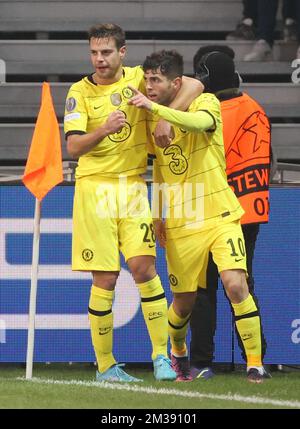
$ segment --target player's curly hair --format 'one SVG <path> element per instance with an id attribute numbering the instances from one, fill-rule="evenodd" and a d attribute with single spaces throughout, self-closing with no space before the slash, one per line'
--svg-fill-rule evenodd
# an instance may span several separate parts
<path id="1" fill-rule="evenodd" d="M 125 33 L 123 29 L 117 25 L 112 23 L 105 23 L 103 24 L 95 25 L 90 28 L 88 32 L 88 39 L 90 42 L 91 38 L 94 38 L 98 39 L 105 38 L 113 38 L 115 41 L 117 49 L 119 49 L 126 44 L 125 35 Z"/>
<path id="2" fill-rule="evenodd" d="M 153 53 L 149 56 L 147 56 L 143 64 L 143 71 L 151 70 L 155 71 L 158 70 L 165 76 L 170 79 L 174 79 L 177 77 L 182 77 L 183 73 L 183 59 L 182 55 L 175 50 L 161 50 Z"/>

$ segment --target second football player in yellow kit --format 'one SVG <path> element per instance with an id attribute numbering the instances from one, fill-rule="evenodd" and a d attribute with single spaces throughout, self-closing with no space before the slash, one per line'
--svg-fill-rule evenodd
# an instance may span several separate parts
<path id="1" fill-rule="evenodd" d="M 243 341 L 246 352 L 248 368 L 262 366 L 261 357 L 261 338 L 259 316 L 253 298 L 249 294 L 246 278 L 246 262 L 244 240 L 239 220 L 244 212 L 227 182 L 225 170 L 225 163 L 220 106 L 216 97 L 212 94 L 203 94 L 194 100 L 186 113 L 167 108 L 181 86 L 183 66 L 182 57 L 175 51 L 161 51 L 148 56 L 143 64 L 148 98 L 133 88 L 135 95 L 128 103 L 151 111 L 150 125 L 152 129 L 157 118 L 164 118 L 174 125 L 174 137 L 171 144 L 163 148 L 153 146 L 156 157 L 154 164 L 154 181 L 163 184 L 164 195 L 168 194 L 168 198 L 156 198 L 159 207 L 158 214 L 165 217 L 165 223 L 161 220 L 157 220 L 156 227 L 157 236 L 161 244 L 166 247 L 166 252 L 170 284 L 173 294 L 173 301 L 169 309 L 169 331 L 172 348 L 172 364 L 177 373 L 177 381 L 191 381 L 186 343 L 186 338 L 188 323 L 195 299 L 198 287 L 205 287 L 208 255 L 211 251 L 225 289 L 234 309 L 236 325 Z"/>

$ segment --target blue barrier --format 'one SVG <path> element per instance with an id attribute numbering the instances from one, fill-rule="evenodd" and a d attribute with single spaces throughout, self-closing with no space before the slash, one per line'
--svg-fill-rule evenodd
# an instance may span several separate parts
<path id="1" fill-rule="evenodd" d="M 59 186 L 49 193 L 42 203 L 42 213 L 39 273 L 34 361 L 39 362 L 82 362 L 95 360 L 90 338 L 87 311 L 91 281 L 90 274 L 73 272 L 70 268 L 71 256 L 71 226 L 73 186 Z M 269 343 L 265 363 L 300 364 L 300 358 L 300 263 L 300 188 L 278 188 L 271 188 L 271 216 L 269 224 L 261 226 L 254 265 L 256 292 L 260 301 L 265 334 Z M 27 323 L 29 302 L 34 200 L 24 186 L 0 186 L 0 362 L 24 362 L 26 358 L 27 336 Z M 114 350 L 117 360 L 125 362 L 145 362 L 151 360 L 151 348 L 139 303 L 139 296 L 126 265 L 122 260 L 122 270 L 117 286 L 114 307 L 115 319 Z M 232 317 L 223 290 L 219 286 L 218 295 L 218 315 L 215 362 L 232 362 Z M 157 267 L 167 294 L 168 301 L 171 301 L 163 249 L 158 249 Z M 236 363 L 242 363 L 237 343 L 234 344 L 234 359 Z"/>

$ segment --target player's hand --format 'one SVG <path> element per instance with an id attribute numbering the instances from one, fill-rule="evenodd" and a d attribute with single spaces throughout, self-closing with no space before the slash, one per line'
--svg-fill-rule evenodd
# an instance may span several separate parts
<path id="1" fill-rule="evenodd" d="M 166 244 L 166 235 L 165 222 L 162 220 L 154 220 L 153 225 L 154 223 L 154 227 L 155 235 L 161 247 L 165 248 Z"/>
<path id="2" fill-rule="evenodd" d="M 151 111 L 152 102 L 142 93 L 135 88 L 129 85 L 128 84 L 128 89 L 129 87 L 132 91 L 134 95 L 128 100 L 128 104 L 133 105 L 136 107 L 141 108 L 147 109 L 147 110 Z"/>
<path id="3" fill-rule="evenodd" d="M 105 125 L 108 134 L 112 134 L 118 132 L 124 127 L 126 122 L 126 118 L 124 112 L 120 111 L 121 110 L 117 110 L 115 111 L 114 111 L 109 115 Z"/>
<path id="4" fill-rule="evenodd" d="M 174 136 L 174 132 L 173 128 L 170 123 L 169 123 L 163 119 L 160 119 L 158 122 L 153 134 L 155 142 L 156 145 L 161 148 L 164 148 L 170 145 Z"/>

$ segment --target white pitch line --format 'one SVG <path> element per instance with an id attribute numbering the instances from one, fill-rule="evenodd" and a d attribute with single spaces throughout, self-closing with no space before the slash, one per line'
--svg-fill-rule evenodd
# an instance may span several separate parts
<path id="1" fill-rule="evenodd" d="M 22 381 L 27 381 L 41 384 L 64 385 L 76 385 L 86 387 L 93 387 L 134 392 L 149 394 L 171 395 L 189 398 L 208 399 L 217 399 L 225 401 L 233 401 L 245 403 L 260 404 L 294 408 L 300 408 L 300 401 L 291 401 L 254 396 L 243 396 L 241 395 L 228 393 L 227 395 L 223 394 L 216 394 L 193 392 L 184 390 L 170 389 L 165 388 L 143 387 L 138 385 L 102 382 L 93 382 L 74 380 L 58 380 L 38 378 L 35 377 L 30 380 L 26 380 L 23 376 L 16 379 Z"/>

